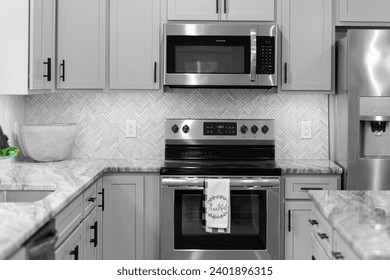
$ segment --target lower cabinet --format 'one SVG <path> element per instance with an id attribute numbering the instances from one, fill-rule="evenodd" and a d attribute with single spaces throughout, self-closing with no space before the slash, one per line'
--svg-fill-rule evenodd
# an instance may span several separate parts
<path id="1" fill-rule="evenodd" d="M 159 174 L 113 174 L 104 175 L 103 180 L 104 201 L 103 222 L 103 259 L 118 260 L 131 260 L 158 259 L 159 237 Z"/>
<path id="2" fill-rule="evenodd" d="M 311 212 L 312 202 L 308 201 L 304 202 L 286 202 L 285 207 L 285 259 L 289 259 L 306 260 L 311 259 L 310 226 L 308 222 L 311 216 Z"/>
<path id="3" fill-rule="evenodd" d="M 79 260 L 83 258 L 83 237 L 84 229 L 82 224 L 79 224 L 76 228 L 66 239 L 55 251 L 55 259 L 58 260 Z"/>
<path id="4" fill-rule="evenodd" d="M 285 259 L 290 260 L 308 260 L 312 259 L 312 250 L 311 233 L 312 227 L 309 221 L 313 217 L 311 212 L 313 203 L 310 199 L 307 193 L 310 190 L 336 190 L 340 188 L 340 184 L 341 176 L 333 174 L 287 174 L 282 176 L 282 184 L 284 196 L 282 198 L 282 207 L 284 207 L 284 230 L 284 251 Z"/>

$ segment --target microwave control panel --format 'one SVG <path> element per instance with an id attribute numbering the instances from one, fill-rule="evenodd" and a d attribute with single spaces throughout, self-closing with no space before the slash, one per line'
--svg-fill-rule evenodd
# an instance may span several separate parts
<path id="1" fill-rule="evenodd" d="M 257 74 L 275 74 L 275 37 L 262 36 L 258 36 L 257 39 Z"/>

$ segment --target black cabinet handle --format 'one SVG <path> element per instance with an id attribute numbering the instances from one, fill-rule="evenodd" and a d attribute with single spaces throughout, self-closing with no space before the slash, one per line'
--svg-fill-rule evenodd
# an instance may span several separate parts
<path id="1" fill-rule="evenodd" d="M 90 229 L 94 230 L 94 238 L 92 239 L 90 239 L 90 243 L 93 243 L 95 248 L 96 246 L 97 248 L 98 242 L 98 223 L 96 220 L 93 226 L 90 226 Z"/>
<path id="2" fill-rule="evenodd" d="M 322 239 L 328 239 L 329 238 L 327 234 L 323 233 L 318 233 L 318 236 Z"/>
<path id="3" fill-rule="evenodd" d="M 315 188 L 317 187 L 304 187 L 300 189 L 303 190 L 323 190 L 323 188 L 319 187 Z"/>
<path id="4" fill-rule="evenodd" d="M 60 75 L 60 80 L 61 78 L 64 83 L 65 81 L 65 60 L 62 60 L 62 63 L 60 64 L 60 68 L 62 68 L 62 75 Z"/>
<path id="5" fill-rule="evenodd" d="M 216 12 L 218 15 L 219 11 L 219 0 L 216 0 Z"/>
<path id="6" fill-rule="evenodd" d="M 226 15 L 227 11 L 227 2 L 228 1 L 224 0 L 224 12 Z"/>
<path id="7" fill-rule="evenodd" d="M 79 260 L 79 247 L 78 245 L 74 248 L 75 249 L 71 251 L 70 250 L 69 255 L 74 255 L 74 260 Z"/>
<path id="8" fill-rule="evenodd" d="M 311 225 L 318 225 L 319 224 L 317 220 L 312 220 L 310 219 L 308 220 Z"/>
<path id="9" fill-rule="evenodd" d="M 284 78 L 284 83 L 287 83 L 287 63 L 284 63 L 284 70 L 285 72 L 284 75 L 285 73 Z"/>
<path id="10" fill-rule="evenodd" d="M 157 81 L 157 62 L 154 62 L 154 83 L 158 82 Z"/>
<path id="11" fill-rule="evenodd" d="M 316 260 L 315 256 L 313 254 L 312 256 L 312 260 Z"/>
<path id="12" fill-rule="evenodd" d="M 48 79 L 46 80 L 50 82 L 51 80 L 51 58 L 47 58 L 47 62 L 43 62 L 44 65 L 47 65 L 47 74 L 45 75 L 42 76 Z"/>
<path id="13" fill-rule="evenodd" d="M 102 192 L 98 192 L 98 194 L 102 195 L 102 204 L 100 205 L 97 206 L 102 208 L 102 211 L 104 211 L 105 197 L 104 193 L 104 189 L 103 187 Z"/>
<path id="14" fill-rule="evenodd" d="M 340 252 L 336 252 L 332 251 L 332 253 L 333 257 L 337 260 L 344 259 L 344 257 Z"/>
<path id="15" fill-rule="evenodd" d="M 91 197 L 87 200 L 90 202 L 95 202 L 97 198 L 95 197 Z"/>
<path id="16" fill-rule="evenodd" d="M 288 232 L 291 232 L 291 210 L 288 210 Z"/>

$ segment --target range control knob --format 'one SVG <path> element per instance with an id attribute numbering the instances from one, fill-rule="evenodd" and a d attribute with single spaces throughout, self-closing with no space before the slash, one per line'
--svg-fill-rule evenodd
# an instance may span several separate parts
<path id="1" fill-rule="evenodd" d="M 189 126 L 188 125 L 184 125 L 182 128 L 182 131 L 187 134 L 190 130 Z"/>
<path id="2" fill-rule="evenodd" d="M 255 125 L 254 124 L 251 128 L 251 132 L 254 134 L 256 134 L 258 130 L 258 127 Z"/>
<path id="3" fill-rule="evenodd" d="M 244 134 L 248 131 L 248 127 L 246 125 L 242 125 L 240 129 L 240 131 Z"/>
<path id="4" fill-rule="evenodd" d="M 269 131 L 269 129 L 267 125 L 264 125 L 261 129 L 262 133 L 265 134 Z"/>
<path id="5" fill-rule="evenodd" d="M 180 130 L 179 129 L 178 125 L 174 124 L 171 129 L 172 129 L 173 134 L 174 133 L 176 133 Z"/>

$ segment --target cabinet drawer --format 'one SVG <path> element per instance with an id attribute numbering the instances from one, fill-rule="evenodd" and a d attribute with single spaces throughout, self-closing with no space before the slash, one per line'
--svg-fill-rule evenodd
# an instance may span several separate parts
<path id="1" fill-rule="evenodd" d="M 285 184 L 285 199 L 309 199 L 307 192 L 310 190 L 337 190 L 338 182 L 338 177 L 305 177 L 286 177 L 284 182 Z"/>
<path id="2" fill-rule="evenodd" d="M 333 230 L 334 237 L 333 240 L 333 246 L 332 257 L 333 259 L 350 260 L 356 260 L 360 259 L 356 254 L 351 248 L 338 233 L 336 230 Z"/>
<path id="3" fill-rule="evenodd" d="M 333 229 L 332 227 L 325 218 L 317 209 L 313 207 L 312 212 L 312 217 L 310 221 L 312 225 L 311 230 L 311 231 L 313 235 L 324 250 L 327 255 L 331 257 L 333 238 Z"/>
<path id="4" fill-rule="evenodd" d="M 312 260 L 327 260 L 331 259 L 329 257 L 321 246 L 317 239 L 314 235 L 315 234 L 311 233 L 311 237 L 312 255 Z"/>
<path id="5" fill-rule="evenodd" d="M 58 240 L 56 244 L 56 247 L 64 241 L 67 236 L 79 225 L 83 217 L 83 205 L 82 196 L 79 196 L 71 203 L 61 212 L 56 216 L 56 227 L 58 234 Z"/>
<path id="6" fill-rule="evenodd" d="M 92 210 L 97 204 L 97 191 L 96 182 L 95 182 L 83 193 L 84 209 L 84 217 L 86 217 Z"/>

